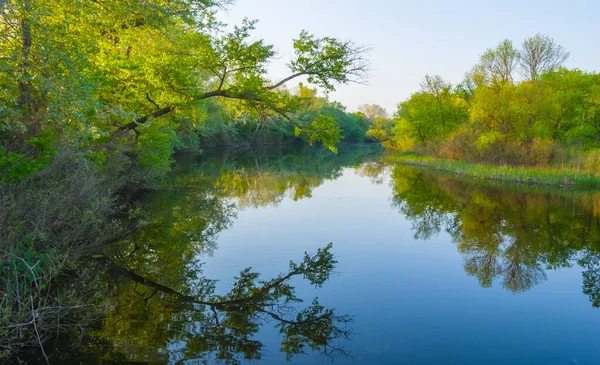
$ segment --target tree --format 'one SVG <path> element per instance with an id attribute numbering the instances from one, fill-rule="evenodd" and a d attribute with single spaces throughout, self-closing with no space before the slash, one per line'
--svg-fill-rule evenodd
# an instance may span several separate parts
<path id="1" fill-rule="evenodd" d="M 475 80 L 476 76 L 475 74 L 475 70 L 472 70 L 464 74 L 464 78 L 462 82 L 456 86 L 454 92 L 458 95 L 470 105 L 475 93 L 477 86 L 478 86 Z"/>
<path id="2" fill-rule="evenodd" d="M 516 86 L 510 83 L 500 85 L 479 87 L 476 91 L 470 109 L 470 120 L 472 124 L 480 126 L 486 131 L 496 131 L 503 134 L 507 134 L 514 130 L 517 121 L 513 106 L 514 106 L 515 94 Z"/>
<path id="3" fill-rule="evenodd" d="M 367 120 L 373 121 L 377 118 L 388 118 L 387 110 L 379 105 L 375 104 L 363 104 L 358 107 L 359 112 L 363 114 L 364 118 L 369 119 Z"/>
<path id="4" fill-rule="evenodd" d="M 424 79 L 420 82 L 421 91 L 431 94 L 438 98 L 443 94 L 449 93 L 452 87 L 450 83 L 446 82 L 441 76 L 437 75 L 426 75 Z"/>
<path id="5" fill-rule="evenodd" d="M 321 119 L 310 125 L 299 125 L 289 114 L 297 110 L 298 104 L 287 95 L 275 91 L 288 82 L 302 76 L 306 76 L 308 81 L 328 91 L 334 90 L 336 83 L 360 82 L 365 75 L 367 70 L 364 47 L 358 47 L 350 42 L 343 42 L 333 38 L 317 38 L 304 31 L 294 41 L 295 59 L 288 64 L 291 75 L 277 82 L 270 82 L 266 77 L 266 65 L 275 54 L 272 46 L 265 44 L 261 41 L 249 41 L 256 22 L 247 21 L 240 27 L 236 27 L 234 31 L 220 38 L 210 40 L 197 50 L 187 48 L 186 52 L 195 52 L 196 67 L 209 71 L 212 75 L 206 84 L 214 86 L 209 91 L 199 86 L 171 87 L 170 93 L 182 93 L 187 97 L 179 108 L 189 107 L 202 100 L 217 97 L 237 99 L 243 101 L 247 108 L 254 109 L 269 110 L 281 116 L 295 125 L 298 131 L 308 135 L 310 140 L 320 141 L 329 146 L 333 146 L 340 139 L 328 123 Z M 119 127 L 114 137 L 135 129 L 151 120 L 161 117 L 176 110 L 176 105 L 161 105 L 154 103 L 156 107 L 155 111 Z"/>
<path id="6" fill-rule="evenodd" d="M 137 224 L 114 225 L 110 218 L 127 212 L 129 200 L 124 184 L 142 184 L 167 172 L 174 149 L 183 146 L 182 136 L 206 120 L 215 105 L 214 100 L 235 100 L 239 109 L 294 124 L 296 133 L 306 135 L 310 142 L 320 141 L 330 148 L 341 138 L 340 128 L 331 117 L 319 116 L 303 126 L 293 118 L 302 105 L 298 96 L 281 91 L 285 84 L 301 77 L 329 92 L 340 83 L 361 82 L 367 72 L 366 48 L 331 37 L 316 37 L 303 30 L 294 42 L 294 58 L 288 65 L 290 75 L 282 80 L 271 80 L 267 74 L 267 65 L 275 56 L 274 46 L 252 37 L 255 21 L 246 20 L 229 30 L 216 19 L 216 12 L 230 0 L 6 0 L 0 2 L 0 181 L 1 220 L 7 218 L 6 238 L 2 243 L 6 252 L 0 258 L 0 266 L 13 269 L 10 277 L 2 275 L 0 291 L 7 293 L 11 285 L 16 284 L 18 296 L 5 296 L 1 306 L 3 324 L 0 333 L 3 346 L 7 327 L 24 344 L 40 344 L 59 330 L 47 331 L 40 326 L 38 312 L 50 308 L 60 316 L 54 323 L 63 323 L 61 309 L 70 299 L 59 296 L 70 275 L 78 275 L 70 266 L 78 257 L 71 251 L 88 252 L 91 246 L 112 242 Z M 28 273 L 12 256 L 44 260 Z M 305 196 L 313 185 L 307 180 L 297 184 L 297 196 Z M 33 319 L 16 321 L 12 307 L 24 309 Z M 27 204 L 12 204 L 13 199 L 28 197 Z M 203 216 L 188 222 L 202 228 Z M 35 289 L 25 292 L 19 286 Z M 25 209 L 33 203 L 37 209 Z M 23 213 L 27 218 L 17 219 Z"/>
<path id="7" fill-rule="evenodd" d="M 496 48 L 489 48 L 480 58 L 480 62 L 474 69 L 476 84 L 502 84 L 513 81 L 513 74 L 518 63 L 519 57 L 519 53 L 513 46 L 512 42 L 509 40 L 501 41 Z"/>
<path id="8" fill-rule="evenodd" d="M 558 161 L 558 156 L 575 148 L 586 148 L 597 147 L 600 142 L 600 75 L 579 70 L 569 70 L 561 66 L 570 54 L 548 36 L 537 34 L 524 41 L 522 51 L 516 50 L 510 40 L 504 40 L 495 47 L 487 49 L 481 56 L 479 61 L 465 76 L 461 83 L 453 87 L 439 76 L 426 76 L 419 91 L 399 105 L 395 118 L 395 125 L 391 128 L 381 124 L 370 129 L 368 134 L 387 146 L 409 148 L 416 144 L 444 157 L 455 159 L 469 159 L 480 162 L 542 166 Z M 515 80 L 515 70 L 523 74 L 524 78 Z M 589 167 L 594 164 L 590 157 Z"/>
<path id="9" fill-rule="evenodd" d="M 554 40 L 547 36 L 538 33 L 535 36 L 528 38 L 523 42 L 519 62 L 525 77 L 530 80 L 538 79 L 542 74 L 556 69 L 562 65 L 569 57 L 569 52 L 566 52 L 562 46 L 557 44 Z"/>
<path id="10" fill-rule="evenodd" d="M 229 1 L 211 0 L 143 0 L 132 2 L 112 0 L 96 1 L 29 0 L 25 1 L 8 1 L 4 4 L 0 29 L 0 94 L 0 116 L 7 121 L 0 129 L 3 145 L 15 150 L 23 149 L 23 142 L 45 130 L 54 136 L 64 137 L 66 143 L 79 143 L 82 148 L 107 148 L 107 141 L 128 144 L 135 130 L 134 144 L 139 144 L 139 135 L 150 134 L 162 136 L 145 139 L 171 145 L 166 150 L 173 149 L 173 138 L 184 128 L 193 127 L 205 119 L 203 100 L 211 98 L 226 98 L 240 101 L 239 107 L 252 112 L 275 115 L 292 123 L 312 140 L 320 140 L 330 147 L 341 138 L 327 123 L 298 125 L 292 116 L 301 104 L 293 95 L 277 92 L 291 80 L 304 77 L 312 84 L 331 92 L 337 84 L 363 81 L 368 69 L 366 57 L 367 48 L 330 37 L 316 37 L 303 30 L 293 42 L 295 58 L 288 64 L 290 75 L 280 81 L 268 79 L 266 67 L 275 55 L 274 47 L 251 37 L 256 21 L 246 20 L 228 32 L 216 19 L 216 12 Z"/>
<path id="11" fill-rule="evenodd" d="M 453 92 L 451 84 L 445 81 L 439 76 L 431 76 L 427 75 L 421 84 L 421 91 L 411 95 L 409 99 L 401 103 L 395 116 L 402 128 L 398 129 L 419 143 L 425 144 L 444 138 L 459 125 L 468 119 L 468 110 L 467 105 L 461 97 Z"/>
<path id="12" fill-rule="evenodd" d="M 393 129 L 395 125 L 394 121 L 392 119 L 384 118 L 377 118 L 373 120 L 371 125 L 366 133 L 368 137 L 377 141 L 381 143 L 385 147 L 391 149 L 395 149 L 393 141 L 394 138 Z"/>

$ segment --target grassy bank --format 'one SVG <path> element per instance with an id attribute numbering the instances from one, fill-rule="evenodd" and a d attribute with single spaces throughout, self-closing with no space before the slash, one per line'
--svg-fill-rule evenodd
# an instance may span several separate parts
<path id="1" fill-rule="evenodd" d="M 528 167 L 503 166 L 482 164 L 463 161 L 446 160 L 417 154 L 408 154 L 404 153 L 391 155 L 386 157 L 386 161 L 403 164 L 426 167 L 461 175 L 470 176 L 478 179 L 487 180 L 516 183 L 546 185 L 569 186 L 584 186 L 589 187 L 600 186 L 600 174 L 564 166 L 555 166 L 542 168 Z"/>

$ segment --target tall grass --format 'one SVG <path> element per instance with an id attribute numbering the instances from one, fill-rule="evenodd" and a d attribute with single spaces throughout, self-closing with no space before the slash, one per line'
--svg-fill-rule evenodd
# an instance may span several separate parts
<path id="1" fill-rule="evenodd" d="M 411 153 L 389 155 L 385 159 L 389 161 L 402 164 L 427 167 L 460 175 L 470 176 L 477 179 L 528 184 L 569 186 L 600 186 L 600 173 L 595 168 L 595 164 L 577 163 L 543 167 L 533 167 L 483 164 L 464 161 L 449 160 Z"/>

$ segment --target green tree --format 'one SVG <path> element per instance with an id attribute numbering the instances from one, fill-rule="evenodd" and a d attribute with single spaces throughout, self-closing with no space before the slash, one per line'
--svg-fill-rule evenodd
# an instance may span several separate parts
<path id="1" fill-rule="evenodd" d="M 440 76 L 431 76 L 427 75 L 421 85 L 421 91 L 411 95 L 409 99 L 399 105 L 395 118 L 403 125 L 397 132 L 406 133 L 408 137 L 424 145 L 441 140 L 467 120 L 468 110 L 466 102 L 452 90 L 452 85 L 443 80 Z"/>
<path id="2" fill-rule="evenodd" d="M 179 143 L 175 137 L 206 120 L 206 100 L 212 98 L 240 100 L 238 107 L 250 112 L 274 115 L 287 120 L 312 141 L 320 141 L 332 147 L 340 138 L 331 121 L 321 118 L 308 125 L 300 125 L 292 116 L 300 107 L 299 99 L 279 90 L 287 83 L 301 77 L 327 91 L 333 90 L 337 84 L 361 81 L 367 72 L 366 48 L 328 37 L 319 38 L 304 31 L 293 41 L 294 57 L 288 64 L 290 75 L 282 80 L 269 80 L 265 66 L 276 56 L 273 46 L 251 37 L 256 21 L 246 20 L 228 32 L 216 19 L 216 13 L 226 2 L 207 0 L 149 1 L 124 2 L 115 0 L 95 1 L 32 0 L 14 1 L 4 3 L 1 31 L 0 68 L 5 71 L 0 77 L 0 88 L 2 95 L 2 119 L 7 121 L 0 131 L 4 146 L 11 152 L 29 152 L 30 148 L 21 142 L 44 131 L 77 148 L 105 148 L 108 142 L 127 145 L 133 136 L 134 149 L 146 155 L 145 160 L 155 164 L 165 159 Z M 144 143 L 151 143 L 151 148 L 145 148 Z"/>

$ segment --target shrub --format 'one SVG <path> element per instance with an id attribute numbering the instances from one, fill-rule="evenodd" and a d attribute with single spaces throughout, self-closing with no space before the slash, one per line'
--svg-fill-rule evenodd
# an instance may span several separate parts
<path id="1" fill-rule="evenodd" d="M 0 356 L 15 352 L 24 346 L 41 345 L 52 334 L 64 330 L 70 326 L 78 326 L 90 313 L 81 306 L 94 294 L 82 289 L 81 281 L 89 281 L 83 275 L 85 270 L 75 265 L 78 257 L 114 240 L 124 232 L 123 227 L 113 218 L 118 208 L 114 195 L 123 182 L 107 171 L 97 171 L 82 157 L 64 151 L 55 156 L 50 166 L 19 182 L 5 183 L 0 190 L 0 293 Z M 62 281 L 69 270 L 78 274 Z M 109 166 L 118 166 L 117 162 L 113 160 Z"/>
<path id="2" fill-rule="evenodd" d="M 553 140 L 536 138 L 530 143 L 522 141 L 512 141 L 497 132 L 478 134 L 465 128 L 458 131 L 451 135 L 446 141 L 442 142 L 437 151 L 433 151 L 436 156 L 448 159 L 516 166 L 530 166 L 545 167 L 555 162 L 565 158 L 565 152 Z"/>

